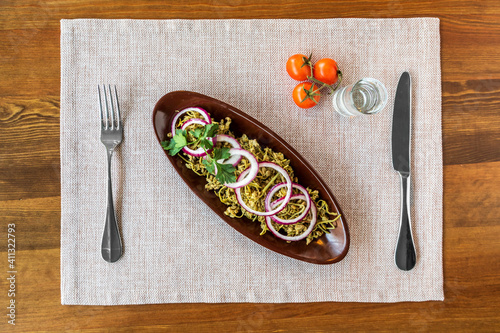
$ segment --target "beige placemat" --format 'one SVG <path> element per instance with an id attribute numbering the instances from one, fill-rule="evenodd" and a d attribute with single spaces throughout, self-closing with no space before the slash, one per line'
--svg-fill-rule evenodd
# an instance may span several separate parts
<path id="1" fill-rule="evenodd" d="M 295 302 L 336 301 L 381 302 L 443 300 L 442 235 L 442 171 L 440 49 L 439 20 L 434 18 L 406 19 L 240 20 L 61 20 L 61 296 L 63 304 L 123 304 L 191 302 Z M 351 235 L 351 250 L 341 263 L 324 266 L 301 262 L 272 252 L 249 240 L 231 228 L 197 198 L 178 177 L 155 138 L 151 118 L 153 107 L 161 96 L 173 90 L 195 91 L 225 101 L 261 121 L 296 148 L 313 166 L 335 194 L 349 224 Z M 331 109 L 331 96 L 326 96 L 317 107 L 307 110 L 298 109 L 292 102 L 291 91 L 297 83 L 288 77 L 284 65 L 290 54 L 310 52 L 316 60 L 325 56 L 336 59 L 343 71 L 346 85 L 364 77 L 374 77 L 385 83 L 389 93 L 389 104 L 380 114 L 349 119 L 340 116 Z M 411 72 L 413 87 L 413 225 L 419 261 L 411 272 L 399 271 L 394 264 L 393 254 L 399 226 L 400 178 L 392 169 L 390 146 L 393 99 L 398 78 L 404 70 Z M 124 117 L 125 137 L 113 160 L 114 193 L 125 249 L 124 256 L 113 265 L 102 260 L 100 250 L 106 205 L 106 160 L 104 147 L 99 140 L 97 86 L 100 82 L 116 84 Z"/>

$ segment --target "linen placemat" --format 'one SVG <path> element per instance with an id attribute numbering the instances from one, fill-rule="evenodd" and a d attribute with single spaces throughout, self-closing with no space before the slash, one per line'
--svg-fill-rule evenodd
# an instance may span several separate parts
<path id="1" fill-rule="evenodd" d="M 442 235 L 442 193 L 441 88 L 439 20 L 434 18 L 386 19 L 350 19 L 290 20 L 107 20 L 85 19 L 61 21 L 61 296 L 63 304 L 109 305 L 123 304 L 194 302 L 302 302 L 335 301 L 384 302 L 443 300 Z M 230 227 L 202 202 L 177 175 L 157 141 L 152 126 L 152 109 L 161 96 L 175 90 L 195 91 L 222 100 L 245 112 L 268 126 L 306 158 L 330 187 L 345 215 L 351 234 L 350 250 L 344 260 L 332 265 L 317 265 L 303 262 L 274 253 L 249 240 Z M 311 53 L 315 60 L 325 57 L 335 59 L 344 75 L 344 84 L 352 83 L 363 77 L 372 77 L 384 82 L 389 92 L 389 104 L 378 115 L 344 118 L 333 111 L 331 96 L 325 95 L 317 106 L 307 110 L 299 109 L 292 101 L 291 92 L 296 83 L 285 72 L 285 61 L 294 53 Z M 397 81 L 403 71 L 409 71 L 412 77 L 413 122 L 412 149 L 413 196 L 411 209 L 418 260 L 415 268 L 408 272 L 401 271 L 394 265 L 394 249 L 398 233 L 400 214 L 400 178 L 392 168 L 391 155 L 392 108 Z M 101 258 L 100 249 L 106 206 L 106 154 L 100 139 L 97 87 L 101 83 L 116 84 L 123 118 L 124 140 L 114 156 L 112 165 L 115 205 L 124 242 L 124 255 L 117 263 L 109 264 Z"/>

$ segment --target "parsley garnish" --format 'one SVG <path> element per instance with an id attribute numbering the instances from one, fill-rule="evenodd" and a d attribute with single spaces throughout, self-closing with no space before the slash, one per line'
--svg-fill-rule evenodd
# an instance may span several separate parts
<path id="1" fill-rule="evenodd" d="M 207 159 L 202 160 L 202 162 L 205 166 L 208 171 L 216 176 L 216 178 L 221 184 L 232 183 L 236 181 L 236 177 L 234 173 L 235 169 L 234 165 L 220 163 L 220 161 L 230 158 L 229 148 L 215 148 L 212 153 Z"/>
<path id="2" fill-rule="evenodd" d="M 187 139 L 186 136 L 187 134 L 185 130 L 177 129 L 176 128 L 176 133 L 171 140 L 162 141 L 161 144 L 164 149 L 168 151 L 169 155 L 174 156 L 186 146 L 188 145 Z"/>
<path id="3" fill-rule="evenodd" d="M 202 160 L 203 165 L 204 165 L 209 173 L 214 174 L 216 178 L 221 184 L 232 183 L 236 181 L 236 177 L 234 173 L 235 169 L 234 165 L 219 163 L 230 157 L 229 148 L 217 148 L 213 149 L 213 143 L 209 139 L 215 136 L 218 129 L 218 124 L 212 123 L 200 128 L 200 127 L 188 132 L 177 128 L 175 134 L 170 140 L 162 141 L 161 144 L 164 149 L 168 151 L 169 155 L 173 156 L 180 152 L 186 146 L 199 144 L 199 146 L 203 148 L 207 154 L 206 158 Z M 194 141 L 188 142 L 187 134 L 189 134 L 196 139 Z M 209 149 L 213 152 L 208 153 Z"/>
<path id="4" fill-rule="evenodd" d="M 187 139 L 188 132 L 184 130 L 180 129 L 176 129 L 175 135 L 170 140 L 166 140 L 161 142 L 162 147 L 169 152 L 169 155 L 174 156 L 186 146 L 199 144 L 203 149 L 208 150 L 213 148 L 213 143 L 208 139 L 213 137 L 218 129 L 218 124 L 209 124 L 201 128 L 197 128 L 189 132 L 195 139 L 194 141 L 188 142 L 188 137 Z"/>

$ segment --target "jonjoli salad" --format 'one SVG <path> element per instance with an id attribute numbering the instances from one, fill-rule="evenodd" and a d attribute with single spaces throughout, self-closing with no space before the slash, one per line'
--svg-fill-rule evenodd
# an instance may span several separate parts
<path id="1" fill-rule="evenodd" d="M 281 153 L 260 145 L 256 140 L 249 139 L 246 135 L 236 138 L 230 129 L 231 119 L 227 118 L 215 122 L 206 110 L 198 107 L 189 107 L 177 112 L 171 123 L 170 139 L 161 142 L 163 148 L 172 156 L 176 155 L 185 161 L 187 167 L 200 176 L 206 177 L 206 189 L 213 191 L 228 208 L 224 213 L 233 218 L 246 217 L 251 220 L 260 222 L 262 235 L 268 231 L 277 237 L 288 242 L 304 240 L 308 243 L 335 228 L 336 221 L 341 215 L 329 211 L 328 203 L 319 198 L 318 191 L 300 185 L 288 159 Z"/>

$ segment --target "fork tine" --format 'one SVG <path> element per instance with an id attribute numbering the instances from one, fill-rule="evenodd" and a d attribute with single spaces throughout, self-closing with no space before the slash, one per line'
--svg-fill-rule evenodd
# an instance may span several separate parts
<path id="1" fill-rule="evenodd" d="M 108 129 L 109 125 L 109 109 L 108 98 L 108 94 L 106 91 L 106 87 L 107 86 L 103 85 L 104 98 L 105 104 L 105 112 L 106 116 L 105 121 L 105 129 Z"/>
<path id="2" fill-rule="evenodd" d="M 98 86 L 98 93 L 99 101 L 100 111 L 101 123 L 101 127 L 104 127 L 104 120 L 103 109 L 101 93 L 101 88 L 99 84 Z"/>
<path id="3" fill-rule="evenodd" d="M 115 127 L 115 110 L 114 103 L 113 94 L 111 90 L 111 86 L 112 85 L 108 84 L 108 88 L 110 101 L 111 115 L 110 121 L 112 131 Z"/>
<path id="4" fill-rule="evenodd" d="M 117 129 L 119 129 L 121 125 L 121 117 L 119 104 L 118 100 L 116 84 L 114 87 L 115 95 L 115 97 L 117 113 Z"/>

